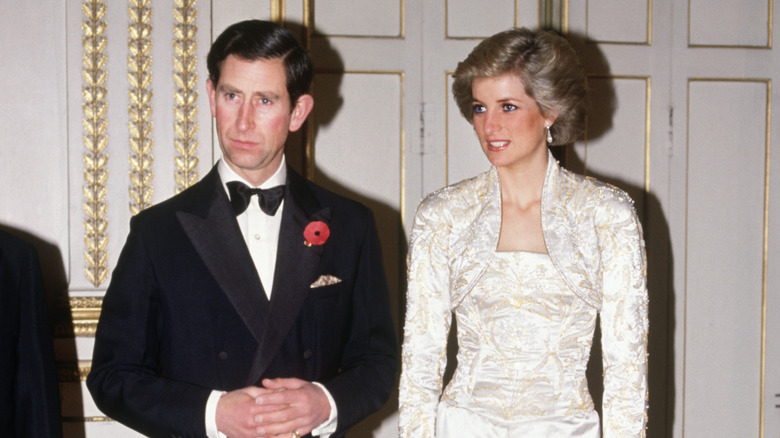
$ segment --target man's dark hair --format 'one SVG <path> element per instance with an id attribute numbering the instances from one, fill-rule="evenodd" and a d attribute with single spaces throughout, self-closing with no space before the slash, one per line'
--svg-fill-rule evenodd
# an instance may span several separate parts
<path id="1" fill-rule="evenodd" d="M 216 89 L 219 80 L 222 63 L 230 54 L 245 60 L 252 61 L 260 59 L 282 59 L 286 70 L 286 85 L 292 107 L 300 96 L 309 92 L 313 74 L 313 66 L 309 55 L 300 45 L 298 41 L 290 31 L 283 27 L 271 22 L 258 20 L 248 20 L 233 24 L 223 31 L 213 43 L 207 57 L 207 66 L 210 80 Z"/>

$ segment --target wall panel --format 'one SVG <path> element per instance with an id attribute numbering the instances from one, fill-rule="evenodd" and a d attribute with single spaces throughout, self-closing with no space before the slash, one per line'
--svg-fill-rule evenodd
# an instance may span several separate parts
<path id="1" fill-rule="evenodd" d="M 591 92 L 592 107 L 599 110 L 590 112 L 584 141 L 577 142 L 575 146 L 576 156 L 567 156 L 567 167 L 577 172 L 583 173 L 614 184 L 627 191 L 635 202 L 640 216 L 644 210 L 644 193 L 649 187 L 650 126 L 650 77 L 606 76 L 589 76 L 588 81 Z"/>
<path id="2" fill-rule="evenodd" d="M 486 7 L 485 2 L 478 0 L 446 0 L 446 37 L 451 38 L 473 38 L 478 39 L 488 37 L 497 29 L 507 29 L 513 27 L 516 22 L 516 10 L 514 1 L 504 0 L 490 2 L 490 7 Z"/>
<path id="3" fill-rule="evenodd" d="M 606 0 L 588 0 L 584 2 L 574 2 L 573 8 L 582 8 L 582 3 L 586 3 L 587 25 L 587 34 L 590 39 L 602 43 L 615 43 L 646 44 L 650 42 L 652 15 L 652 8 L 650 0 L 641 1 L 617 2 Z"/>
<path id="4" fill-rule="evenodd" d="M 336 192 L 357 200 L 372 208 L 380 235 L 383 251 L 385 268 L 391 294 L 396 299 L 401 292 L 399 282 L 405 272 L 401 255 L 406 253 L 401 240 L 403 233 L 399 226 L 403 212 L 404 183 L 401 165 L 404 159 L 403 111 L 404 75 L 400 72 L 348 71 L 344 73 L 318 73 L 315 80 L 318 86 L 314 89 L 315 105 L 311 122 L 318 128 L 314 134 L 314 181 Z M 341 97 L 349 105 L 335 106 L 326 97 L 335 89 L 341 90 Z M 317 90 L 325 90 L 321 95 Z"/>
<path id="5" fill-rule="evenodd" d="M 314 8 L 315 24 L 318 34 L 328 36 L 369 37 L 386 37 L 395 38 L 403 36 L 404 22 L 404 0 L 376 0 L 369 2 L 361 0 L 342 0 L 336 3 L 313 2 Z"/>
<path id="6" fill-rule="evenodd" d="M 695 436 L 757 436 L 763 379 L 761 372 L 764 348 L 762 331 L 764 290 L 763 279 L 765 237 L 764 232 L 766 162 L 768 150 L 766 120 L 768 84 L 763 81 L 718 81 L 690 80 L 689 88 L 687 216 L 686 235 L 687 247 L 685 289 L 685 352 L 684 399 L 685 432 Z M 763 129 L 745 129 L 746 126 L 763 126 Z"/>
<path id="7" fill-rule="evenodd" d="M 771 16 L 774 0 L 733 1 L 725 0 L 689 0 L 689 45 L 695 46 L 740 47 L 771 47 Z"/>

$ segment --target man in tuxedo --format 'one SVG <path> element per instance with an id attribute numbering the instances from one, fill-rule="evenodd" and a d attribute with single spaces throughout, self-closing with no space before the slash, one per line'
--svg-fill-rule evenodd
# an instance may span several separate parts
<path id="1" fill-rule="evenodd" d="M 307 181 L 285 165 L 284 146 L 288 133 L 299 129 L 313 107 L 313 97 L 308 94 L 313 72 L 310 58 L 289 31 L 272 23 L 253 20 L 233 24 L 216 39 L 209 52 L 207 90 L 223 157 L 204 179 L 176 196 L 136 215 L 106 294 L 96 336 L 92 368 L 86 384 L 99 408 L 107 415 L 146 435 L 171 437 L 343 436 L 348 428 L 379 408 L 387 399 L 396 379 L 397 347 L 376 227 L 369 209 Z"/>

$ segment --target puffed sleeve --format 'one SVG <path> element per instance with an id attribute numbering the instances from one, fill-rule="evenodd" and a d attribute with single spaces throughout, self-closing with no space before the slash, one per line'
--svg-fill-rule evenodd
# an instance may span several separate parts
<path id="1" fill-rule="evenodd" d="M 401 437 L 421 438 L 434 436 L 436 412 L 442 389 L 442 379 L 446 364 L 446 346 L 450 323 L 449 270 L 447 260 L 447 238 L 450 233 L 450 228 L 442 213 L 442 203 L 429 196 L 418 209 L 411 233 L 408 261 L 408 281 L 407 304 L 402 353 L 402 371 L 400 383 L 399 430 Z"/>
<path id="2" fill-rule="evenodd" d="M 603 414 L 603 438 L 645 437 L 646 423 L 647 381 L 648 295 L 646 285 L 646 258 L 642 229 L 631 202 L 624 197 L 607 203 L 597 219 L 599 242 L 602 264 L 602 300 L 601 319 L 604 389 L 602 406 Z"/>

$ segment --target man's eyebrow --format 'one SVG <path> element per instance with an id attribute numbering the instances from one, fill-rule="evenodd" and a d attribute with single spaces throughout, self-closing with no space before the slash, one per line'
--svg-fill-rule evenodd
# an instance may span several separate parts
<path id="1" fill-rule="evenodd" d="M 268 91 L 259 91 L 254 93 L 253 92 L 253 97 L 258 97 L 265 98 L 271 100 L 279 100 L 280 96 L 276 93 L 275 93 Z"/>
<path id="2" fill-rule="evenodd" d="M 235 93 L 239 93 L 241 92 L 234 87 L 228 84 L 219 84 L 217 88 L 217 91 L 222 93 L 231 92 Z"/>

